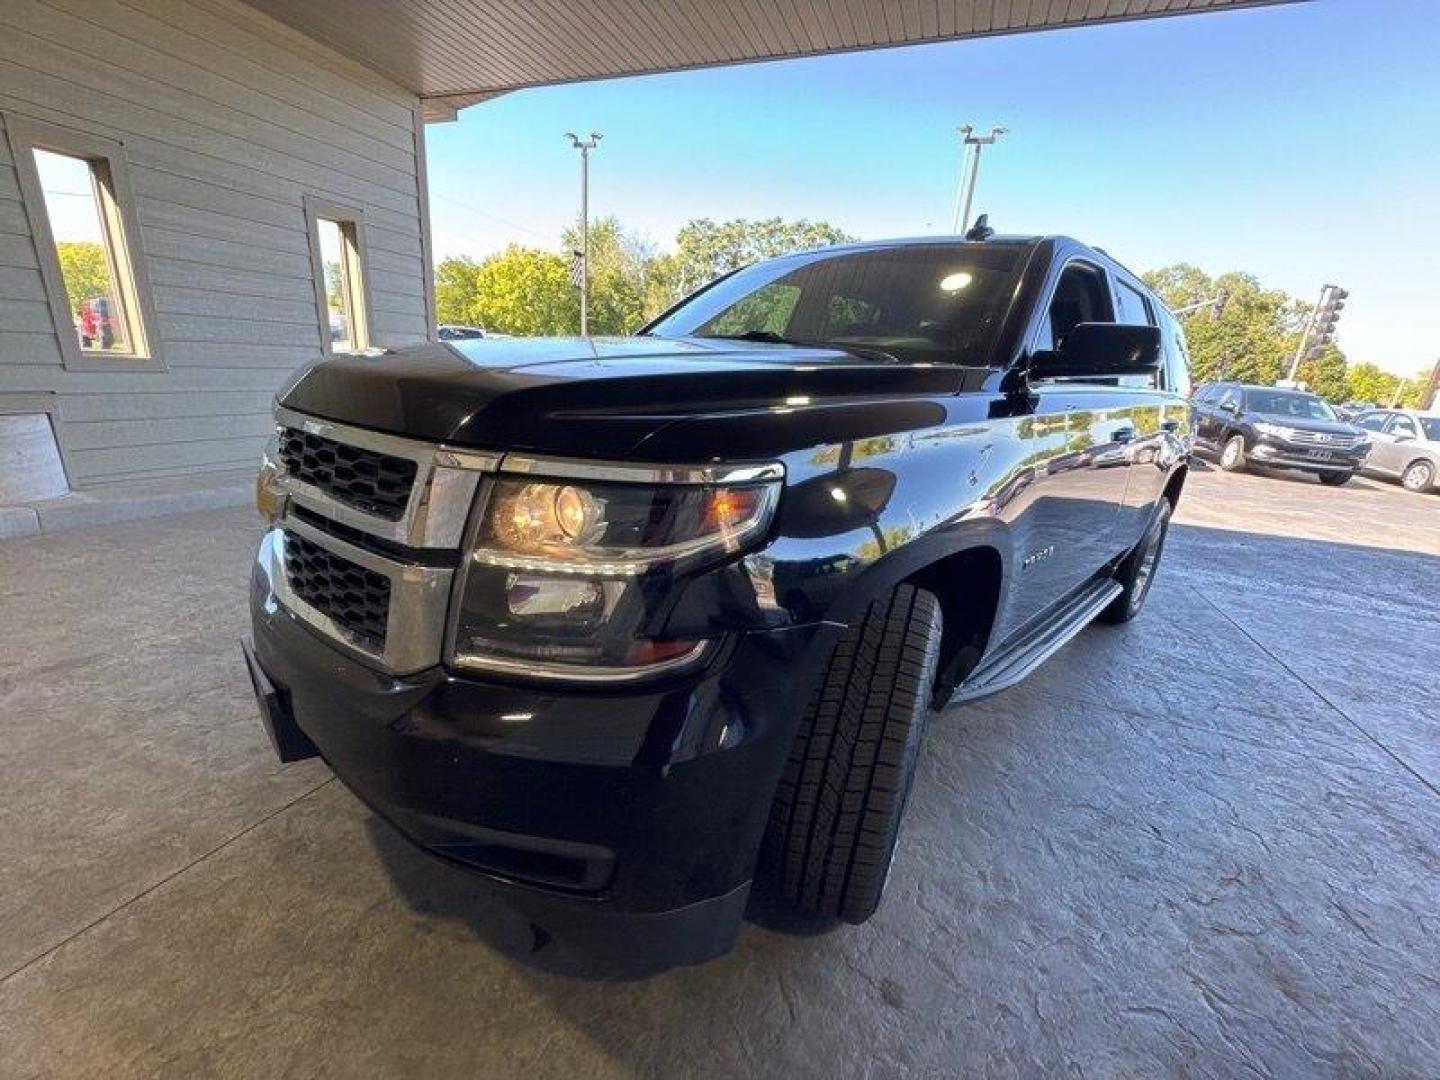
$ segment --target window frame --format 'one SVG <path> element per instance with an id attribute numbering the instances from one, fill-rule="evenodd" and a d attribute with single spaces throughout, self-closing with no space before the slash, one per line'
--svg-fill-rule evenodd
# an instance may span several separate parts
<path id="1" fill-rule="evenodd" d="M 1393 414 L 1384 410 L 1375 410 L 1357 416 L 1353 422 L 1354 426 L 1360 427 L 1364 430 L 1383 434 L 1388 428 Z M 1367 419 L 1377 422 L 1378 426 L 1372 427 L 1366 424 Z"/>
<path id="2" fill-rule="evenodd" d="M 64 368 L 87 372 L 165 372 L 158 328 L 124 142 L 86 131 L 38 121 L 7 111 L 3 118 L 10 149 Z M 104 230 L 106 255 L 110 263 L 117 303 L 122 307 L 131 346 L 129 351 L 83 349 L 77 337 L 57 246 L 34 156 L 36 149 L 89 162 L 93 180 L 103 193 L 98 209 Z"/>
<path id="3" fill-rule="evenodd" d="M 1129 282 L 1120 274 L 1112 272 L 1111 293 L 1112 307 L 1114 311 L 1113 317 L 1118 325 L 1158 326 L 1155 310 L 1150 298 L 1143 287 Z M 1119 323 L 1122 290 L 1127 291 L 1139 301 L 1145 322 L 1132 324 L 1127 323 L 1123 324 Z"/>
<path id="4" fill-rule="evenodd" d="M 356 353 L 374 346 L 372 294 L 364 212 L 358 207 L 333 202 L 316 196 L 305 195 L 303 201 L 322 352 L 326 357 L 335 355 L 334 344 L 330 337 L 329 309 L 324 276 L 324 263 L 320 239 L 319 226 L 322 219 L 339 225 L 342 241 L 347 241 L 359 273 L 358 289 L 348 269 L 342 266 L 342 274 L 346 280 L 349 306 L 351 343 Z"/>
<path id="5" fill-rule="evenodd" d="M 1102 302 L 1109 315 L 1102 322 L 1115 323 L 1115 298 L 1109 269 L 1088 253 L 1076 251 L 1056 260 L 1048 271 L 1046 284 L 1042 291 L 1042 300 L 1032 311 L 1026 340 L 1029 352 L 1054 350 L 1059 345 L 1055 340 L 1051 309 L 1065 275 L 1073 269 L 1080 269 L 1098 283 Z M 1130 391 L 1142 388 L 1121 386 L 1114 376 L 1063 376 L 1045 381 L 1057 385 Z"/>
<path id="6" fill-rule="evenodd" d="M 1101 321 L 1114 323 L 1115 304 L 1108 270 L 1094 259 L 1081 254 L 1074 254 L 1067 257 L 1057 263 L 1053 271 L 1053 276 L 1044 290 L 1043 302 L 1036 307 L 1029 336 L 1031 350 L 1051 350 L 1056 347 L 1051 312 L 1051 307 L 1065 274 L 1075 267 L 1081 268 L 1099 282 L 1109 317 Z"/>
<path id="7" fill-rule="evenodd" d="M 1405 414 L 1400 412 L 1391 413 L 1384 432 L 1393 436 L 1401 434 L 1406 434 L 1416 441 L 1420 439 L 1419 425 L 1411 418 Z M 1396 431 L 1402 423 L 1409 425 L 1409 430 L 1405 432 Z"/>

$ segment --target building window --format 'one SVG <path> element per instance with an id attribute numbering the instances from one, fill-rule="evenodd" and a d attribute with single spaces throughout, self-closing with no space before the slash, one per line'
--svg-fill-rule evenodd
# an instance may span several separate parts
<path id="1" fill-rule="evenodd" d="M 359 351 L 370 346 L 368 291 L 365 272 L 364 218 L 360 211 L 307 198 L 305 205 L 323 348 L 326 353 Z"/>
<path id="2" fill-rule="evenodd" d="M 128 186 L 122 143 L 88 134 L 7 115 L 6 127 L 65 365 L 92 371 L 160 367 L 148 328 L 152 324 L 141 260 L 136 257 L 138 232 Z"/>

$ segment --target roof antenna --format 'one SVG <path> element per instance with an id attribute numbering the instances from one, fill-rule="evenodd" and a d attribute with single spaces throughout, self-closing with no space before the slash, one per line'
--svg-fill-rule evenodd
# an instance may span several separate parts
<path id="1" fill-rule="evenodd" d="M 975 222 L 963 237 L 967 241 L 985 241 L 994 236 L 994 229 L 989 226 L 988 219 L 988 213 L 982 213 L 977 218 Z"/>

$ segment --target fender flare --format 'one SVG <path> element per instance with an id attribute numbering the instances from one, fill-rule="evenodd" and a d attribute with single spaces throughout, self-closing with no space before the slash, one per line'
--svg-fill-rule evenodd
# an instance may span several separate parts
<path id="1" fill-rule="evenodd" d="M 826 609 L 821 620 L 831 632 L 818 634 L 798 662 L 792 692 L 792 702 L 796 710 L 803 710 L 826 671 L 829 658 L 841 633 L 869 604 L 889 590 L 947 558 L 983 548 L 997 552 L 1001 565 L 1001 605 L 1011 578 L 1014 559 L 1008 525 L 989 518 L 933 531 L 893 550 L 857 572 L 840 597 Z"/>

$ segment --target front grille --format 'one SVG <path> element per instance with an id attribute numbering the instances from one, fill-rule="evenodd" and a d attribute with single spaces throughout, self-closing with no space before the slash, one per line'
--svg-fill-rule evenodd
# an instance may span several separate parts
<path id="1" fill-rule="evenodd" d="M 404 514 L 417 473 L 417 463 L 411 459 L 389 455 L 340 442 L 326 437 L 287 427 L 282 430 L 280 438 L 280 458 L 288 473 L 344 504 L 391 521 L 399 521 Z"/>
<path id="2" fill-rule="evenodd" d="M 1297 430 L 1293 430 L 1289 441 L 1298 444 L 1318 446 L 1334 449 L 1347 450 L 1355 448 L 1363 440 L 1360 436 L 1345 434 L 1335 434 Z"/>
<path id="3" fill-rule="evenodd" d="M 380 653 L 384 652 L 390 596 L 390 580 L 384 575 L 360 566 L 288 530 L 284 537 L 284 561 L 286 578 L 294 595 L 351 633 L 362 643 Z"/>

